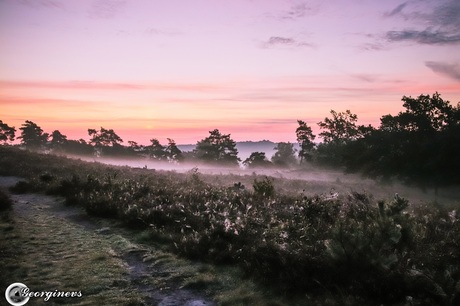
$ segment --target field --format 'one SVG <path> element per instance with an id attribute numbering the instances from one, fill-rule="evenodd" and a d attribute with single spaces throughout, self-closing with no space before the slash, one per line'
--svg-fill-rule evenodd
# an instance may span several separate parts
<path id="1" fill-rule="evenodd" d="M 194 293 L 218 304 L 234 305 L 271 304 L 275 305 L 370 304 L 424 305 L 429 304 L 454 305 L 460 302 L 460 241 L 459 198 L 454 189 L 441 189 L 437 195 L 398 185 L 383 185 L 354 176 L 305 168 L 301 170 L 259 174 L 250 172 L 201 170 L 195 167 L 185 171 L 168 171 L 109 165 L 23 151 L 3 146 L 0 150 L 0 175 L 23 177 L 10 191 L 17 193 L 39 193 L 63 197 L 67 206 L 61 210 L 83 209 L 94 222 L 112 222 L 110 227 L 126 231 L 111 240 L 101 239 L 101 247 L 116 252 L 118 256 L 98 255 L 115 267 L 105 279 L 119 279 L 132 285 L 123 273 L 119 260 L 126 262 L 134 258 L 127 255 L 134 246 L 115 242 L 134 237 L 142 238 L 144 256 L 176 258 L 176 271 L 185 271 L 175 281 L 183 286 L 187 282 Z M 147 303 L 141 290 L 119 305 Z M 86 239 L 88 248 L 102 237 L 87 233 L 78 239 Z M 78 235 L 78 230 L 60 225 L 65 235 Z M 27 209 L 16 210 L 12 220 L 20 220 Z M 19 229 L 5 225 L 2 229 L 5 233 Z M 106 285 L 118 297 L 121 289 Z M 16 268 L 25 273 L 34 265 Z M 48 268 L 59 275 L 59 260 L 55 270 Z M 142 268 L 145 273 L 152 273 L 148 268 Z M 193 274 L 199 279 L 189 280 Z"/>

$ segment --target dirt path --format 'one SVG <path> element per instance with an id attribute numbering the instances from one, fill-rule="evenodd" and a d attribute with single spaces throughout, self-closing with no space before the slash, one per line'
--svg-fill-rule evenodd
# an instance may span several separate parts
<path id="1" fill-rule="evenodd" d="M 22 282 L 36 290 L 81 290 L 83 296 L 78 299 L 61 299 L 58 304 L 99 305 L 113 304 L 118 305 L 157 305 L 166 306 L 181 305 L 192 306 L 215 305 L 207 295 L 184 287 L 187 279 L 192 279 L 197 270 L 193 267 L 185 267 L 180 263 L 175 267 L 176 258 L 172 255 L 158 250 L 153 247 L 136 242 L 133 232 L 120 227 L 116 221 L 89 217 L 81 208 L 65 206 L 63 199 L 37 194 L 10 195 L 14 202 L 12 215 L 13 225 L 3 225 L 3 244 L 7 246 L 14 242 L 18 249 L 3 249 L 0 259 L 3 265 L 2 275 L 8 275 L 4 283 Z M 4 188 L 14 185 L 19 179 L 12 177 L 0 177 L 0 187 Z M 16 262 L 10 255 L 16 251 Z M 51 299 L 46 305 L 54 305 Z"/>

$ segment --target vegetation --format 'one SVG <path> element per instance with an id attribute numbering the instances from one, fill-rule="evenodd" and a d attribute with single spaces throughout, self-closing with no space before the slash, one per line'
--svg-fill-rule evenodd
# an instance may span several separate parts
<path id="1" fill-rule="evenodd" d="M 235 141 L 230 138 L 230 134 L 221 134 L 219 130 L 215 128 L 215 130 L 208 132 L 211 134 L 202 140 L 197 142 L 196 148 L 194 151 L 196 158 L 208 162 L 213 163 L 217 163 L 221 165 L 238 165 L 239 160 Z"/>
<path id="2" fill-rule="evenodd" d="M 307 196 L 301 193 L 286 193 L 275 189 L 272 179 L 255 179 L 252 189 L 207 183 L 203 175 L 195 170 L 184 176 L 176 173 L 112 167 L 26 152 L 4 146 L 0 151 L 0 175 L 16 175 L 28 178 L 29 190 L 43 191 L 64 196 L 70 204 L 83 206 L 89 214 L 117 218 L 132 227 L 151 230 L 152 239 L 164 241 L 174 252 L 190 258 L 222 264 L 236 264 L 248 275 L 284 294 L 315 297 L 333 296 L 338 300 L 361 304 L 404 304 L 408 298 L 414 304 L 433 304 L 456 305 L 460 298 L 460 218 L 458 210 L 437 205 L 412 205 L 397 195 L 392 200 L 376 201 L 368 194 L 353 192 L 333 197 L 319 195 Z"/>
<path id="3" fill-rule="evenodd" d="M 245 165 L 249 168 L 254 168 L 269 167 L 273 165 L 266 157 L 265 152 L 254 152 L 242 163 Z"/>
<path id="4" fill-rule="evenodd" d="M 395 115 L 383 115 L 379 128 L 358 124 L 358 117 L 349 110 L 338 112 L 331 110 L 330 116 L 317 123 L 321 130 L 318 136 L 322 138 L 322 142 L 314 143 L 316 137 L 305 121 L 297 120 L 296 138 L 299 145 L 298 158 L 293 144 L 288 142 L 278 142 L 270 163 L 263 152 L 253 152 L 242 164 L 249 168 L 275 166 L 279 168 L 292 168 L 307 163 L 340 168 L 349 172 L 354 172 L 389 183 L 394 179 L 426 189 L 460 184 L 460 158 L 460 103 L 455 106 L 442 99 L 439 93 L 431 95 L 421 95 L 416 98 L 403 96 L 402 100 L 405 110 Z M 87 155 L 92 154 L 108 156 L 148 158 L 168 162 L 199 161 L 216 165 L 237 166 L 240 161 L 235 141 L 227 134 L 223 134 L 217 129 L 210 131 L 209 136 L 197 142 L 194 152 L 181 152 L 173 139 L 168 138 L 168 145 L 162 145 L 158 139 L 152 137 L 150 146 L 140 145 L 133 141 L 128 141 L 129 146 L 122 146 L 122 140 L 113 129 L 87 129 L 91 140 L 68 140 L 66 136 L 56 130 L 50 135 L 44 132 L 36 123 L 27 120 L 22 126 L 20 139 L 23 146 L 31 150 L 49 150 L 56 152 Z M 0 142 L 6 143 L 14 141 L 15 129 L 0 120 Z"/>
<path id="5" fill-rule="evenodd" d="M 283 167 L 289 167 L 295 165 L 297 162 L 295 155 L 296 150 L 294 149 L 294 145 L 291 143 L 281 142 L 277 144 L 277 145 L 274 149 L 276 151 L 272 158 L 272 161 L 275 165 Z"/>
<path id="6" fill-rule="evenodd" d="M 11 127 L 7 124 L 0 120 L 0 142 L 3 142 L 5 145 L 9 140 L 10 142 L 14 141 L 16 129 L 13 127 Z"/>
<path id="7" fill-rule="evenodd" d="M 299 151 L 300 163 L 302 164 L 303 161 L 312 161 L 312 152 L 315 146 L 314 139 L 317 137 L 313 133 L 311 128 L 302 120 L 298 120 L 299 127 L 296 130 L 296 134 L 300 149 Z"/>

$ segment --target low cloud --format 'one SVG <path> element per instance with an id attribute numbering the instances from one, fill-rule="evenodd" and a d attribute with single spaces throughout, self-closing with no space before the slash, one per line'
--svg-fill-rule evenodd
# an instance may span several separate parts
<path id="1" fill-rule="evenodd" d="M 313 47 L 313 45 L 309 43 L 295 40 L 296 39 L 288 37 L 272 36 L 266 41 L 261 45 L 266 48 L 277 47 Z"/>
<path id="2" fill-rule="evenodd" d="M 127 1 L 125 0 L 94 0 L 91 6 L 88 11 L 89 17 L 99 19 L 109 19 L 115 17 L 122 9 L 126 5 Z"/>
<path id="3" fill-rule="evenodd" d="M 423 28 L 420 30 L 406 29 L 386 32 L 385 36 L 388 41 L 393 42 L 397 42 L 410 41 L 421 44 L 442 45 L 456 44 L 460 42 L 460 1 L 456 0 L 449 0 L 445 1 L 440 1 L 432 2 L 429 10 L 409 10 L 413 7 L 418 8 L 408 1 L 401 4 L 391 11 L 383 14 L 386 17 L 400 17 L 420 24 Z M 429 7 L 429 3 L 424 7 Z"/>
<path id="4" fill-rule="evenodd" d="M 424 64 L 434 72 L 438 74 L 446 76 L 455 80 L 460 81 L 460 66 L 457 64 L 451 64 L 440 62 L 428 61 Z"/>
<path id="5" fill-rule="evenodd" d="M 35 9 L 46 8 L 50 8 L 55 9 L 57 8 L 62 9 L 63 7 L 63 3 L 55 0 L 19 0 L 18 2 L 22 4 L 30 7 Z"/>
<path id="6" fill-rule="evenodd" d="M 311 11 L 312 10 L 306 3 L 302 3 L 297 5 L 292 6 L 289 10 L 280 15 L 281 19 L 292 19 L 290 20 L 301 18 L 307 15 L 307 13 Z"/>
<path id="7" fill-rule="evenodd" d="M 377 79 L 378 78 L 374 75 L 366 74 L 350 74 L 350 76 L 354 78 L 365 82 L 372 83 L 376 81 Z"/>
<path id="8" fill-rule="evenodd" d="M 405 7 L 407 6 L 407 2 L 405 2 L 399 5 L 391 11 L 389 12 L 384 13 L 384 16 L 387 17 L 392 17 L 400 14 Z"/>
<path id="9" fill-rule="evenodd" d="M 386 33 L 386 39 L 391 42 L 395 42 L 410 41 L 415 42 L 420 44 L 441 45 L 455 44 L 460 43 L 460 34 L 456 33 L 451 33 L 447 32 L 426 30 L 422 31 L 412 30 L 403 30 L 401 31 L 390 31 Z"/>
<path id="10" fill-rule="evenodd" d="M 291 38 L 273 36 L 268 39 L 267 44 L 272 45 L 291 45 L 295 44 L 295 40 Z"/>

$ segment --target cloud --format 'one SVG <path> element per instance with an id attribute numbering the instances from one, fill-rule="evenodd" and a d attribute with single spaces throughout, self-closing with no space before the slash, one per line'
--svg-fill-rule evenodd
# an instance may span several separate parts
<path id="1" fill-rule="evenodd" d="M 449 0 L 445 1 L 435 1 L 435 6 L 433 6 L 427 11 L 422 11 L 418 10 L 405 13 L 403 9 L 409 10 L 413 2 L 409 5 L 410 2 L 404 2 L 390 12 L 384 14 L 385 17 L 391 17 L 398 16 L 403 18 L 420 24 L 423 28 L 419 30 L 407 29 L 386 32 L 385 37 L 389 42 L 397 42 L 410 41 L 421 44 L 440 45 L 445 45 L 456 44 L 460 42 L 460 1 L 456 0 Z"/>
<path id="2" fill-rule="evenodd" d="M 229 88 L 229 85 L 225 85 L 210 83 L 185 83 L 173 82 L 169 83 L 165 82 L 151 83 L 126 83 L 91 81 L 27 81 L 5 80 L 0 80 L 0 90 L 6 90 L 12 88 L 47 88 L 71 90 L 102 90 L 115 91 L 119 90 L 123 91 L 128 90 L 130 91 L 135 90 L 153 90 L 157 91 L 161 90 L 168 91 L 182 91 L 205 92 L 217 91 Z"/>
<path id="3" fill-rule="evenodd" d="M 55 0 L 19 0 L 19 3 L 35 9 L 46 8 L 50 8 L 54 9 L 59 8 L 63 8 L 63 3 L 60 2 Z"/>
<path id="4" fill-rule="evenodd" d="M 456 33 L 445 32 L 439 31 L 433 31 L 428 29 L 423 31 L 412 30 L 392 31 L 388 31 L 386 34 L 386 39 L 391 42 L 413 41 L 420 44 L 441 45 L 455 44 L 460 43 L 460 34 Z"/>
<path id="5" fill-rule="evenodd" d="M 278 47 L 313 47 L 313 44 L 308 43 L 295 40 L 294 38 L 277 36 L 271 36 L 267 41 L 263 42 L 262 46 L 265 48 Z"/>
<path id="6" fill-rule="evenodd" d="M 387 49 L 385 48 L 387 47 L 380 43 L 366 43 L 359 46 L 358 45 L 358 49 L 365 51 L 379 51 Z"/>
<path id="7" fill-rule="evenodd" d="M 94 0 L 91 6 L 88 11 L 89 17 L 99 19 L 109 19 L 115 17 L 119 12 L 125 6 L 127 2 L 126 0 Z"/>
<path id="8" fill-rule="evenodd" d="M 452 31 L 460 32 L 460 1 L 456 0 L 451 0 L 436 7 L 433 12 L 429 17 L 429 21 L 434 25 L 445 27 Z"/>
<path id="9" fill-rule="evenodd" d="M 396 7 L 396 8 L 389 12 L 384 13 L 384 16 L 387 17 L 392 17 L 400 14 L 405 7 L 407 6 L 407 2 L 404 2 Z"/>
<path id="10" fill-rule="evenodd" d="M 307 15 L 308 12 L 313 10 L 305 3 L 301 3 L 301 4 L 291 6 L 291 8 L 287 11 L 282 13 L 280 16 L 281 19 L 287 19 L 292 20 L 296 19 L 301 18 Z"/>
<path id="11" fill-rule="evenodd" d="M 378 78 L 374 75 L 366 74 L 350 74 L 350 76 L 354 78 L 365 82 L 372 83 L 376 81 L 377 79 Z"/>
<path id="12" fill-rule="evenodd" d="M 439 62 L 428 61 L 424 64 L 434 72 L 438 74 L 446 76 L 455 80 L 460 81 L 460 66 L 457 64 L 451 64 Z"/>
<path id="13" fill-rule="evenodd" d="M 295 43 L 295 40 L 291 38 L 281 37 L 275 36 L 271 36 L 273 37 L 270 37 L 267 43 L 267 44 L 272 45 L 291 45 Z"/>
<path id="14" fill-rule="evenodd" d="M 22 88 L 46 88 L 65 89 L 98 90 L 136 90 L 143 89 L 143 86 L 138 84 L 122 83 L 97 82 L 89 81 L 70 81 L 66 82 L 42 81 L 0 81 L 0 88 Z"/>

